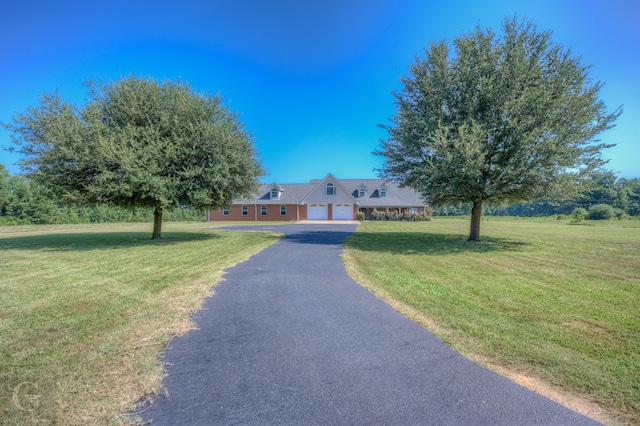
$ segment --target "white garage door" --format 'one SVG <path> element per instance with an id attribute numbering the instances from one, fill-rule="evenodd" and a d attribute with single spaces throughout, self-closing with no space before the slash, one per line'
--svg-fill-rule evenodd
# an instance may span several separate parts
<path id="1" fill-rule="evenodd" d="M 328 220 L 328 209 L 326 204 L 308 204 L 308 210 L 307 214 L 308 220 Z"/>
<path id="2" fill-rule="evenodd" d="M 333 220 L 353 220 L 353 204 L 337 204 L 333 205 L 332 212 L 332 216 Z"/>

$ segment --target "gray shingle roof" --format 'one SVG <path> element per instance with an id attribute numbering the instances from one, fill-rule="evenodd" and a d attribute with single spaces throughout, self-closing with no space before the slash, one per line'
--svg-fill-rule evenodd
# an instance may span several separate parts
<path id="1" fill-rule="evenodd" d="M 339 179 L 339 181 L 360 203 L 360 207 L 406 207 L 410 206 L 414 207 L 427 205 L 416 191 L 410 188 L 401 188 L 395 183 L 379 179 Z M 274 184 L 261 184 L 255 197 L 249 199 L 237 200 L 233 204 L 262 204 L 266 205 L 299 204 L 313 191 L 322 180 L 313 180 L 309 183 L 299 184 L 286 184 L 280 183 L 276 184 L 282 189 L 279 200 L 272 200 L 270 196 L 270 192 Z M 358 197 L 358 188 L 363 184 L 367 189 L 366 195 L 363 199 Z M 380 197 L 379 188 L 384 185 L 388 189 L 386 197 Z"/>
<path id="2" fill-rule="evenodd" d="M 343 179 L 339 181 L 350 190 L 352 195 L 357 198 L 363 207 L 383 207 L 406 206 L 422 206 L 426 205 L 420 194 L 410 188 L 401 188 L 395 183 L 381 179 Z M 364 198 L 358 198 L 358 188 L 363 185 L 368 189 Z M 386 197 L 380 197 L 378 189 L 383 185 L 388 188 Z"/>
<path id="3" fill-rule="evenodd" d="M 259 186 L 257 197 L 247 200 L 239 200 L 239 202 L 244 202 L 250 204 L 263 204 L 267 205 L 274 204 L 280 205 L 283 204 L 299 204 L 308 194 L 312 190 L 318 185 L 312 184 L 278 184 L 283 190 L 280 194 L 280 198 L 277 200 L 272 200 L 270 194 L 273 184 L 264 184 Z"/>

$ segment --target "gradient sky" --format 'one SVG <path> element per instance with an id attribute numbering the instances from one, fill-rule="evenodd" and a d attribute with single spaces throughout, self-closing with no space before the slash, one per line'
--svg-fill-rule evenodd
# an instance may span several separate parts
<path id="1" fill-rule="evenodd" d="M 504 16 L 534 19 L 540 30 L 552 29 L 554 41 L 582 56 L 583 63 L 593 65 L 589 76 L 605 83 L 600 95 L 611 112 L 621 105 L 624 111 L 615 128 L 600 134 L 603 142 L 617 144 L 603 154 L 610 161 L 607 167 L 623 178 L 640 178 L 640 0 L 485 0 L 481 1 L 323 0 L 187 0 L 67 1 L 0 0 L 0 122 L 10 122 L 13 115 L 38 104 L 39 94 L 57 91 L 70 102 L 81 103 L 85 100 L 84 80 L 95 78 L 112 81 L 128 75 L 185 80 L 198 91 L 221 94 L 253 135 L 267 173 L 263 182 L 297 183 L 323 177 L 330 172 L 339 178 L 374 178 L 383 160 L 371 154 L 387 134 L 377 125 L 386 124 L 395 111 L 392 91 L 401 89 L 399 81 L 413 61 L 431 41 L 448 39 L 473 30 L 476 24 L 499 31 Z M 0 161 L 13 174 L 19 172 L 18 155 L 0 151 Z M 0 146 L 11 146 L 9 132 L 0 127 Z"/>

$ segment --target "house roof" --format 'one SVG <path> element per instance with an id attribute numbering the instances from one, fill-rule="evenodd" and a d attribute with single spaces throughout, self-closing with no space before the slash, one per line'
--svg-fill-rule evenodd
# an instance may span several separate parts
<path id="1" fill-rule="evenodd" d="M 258 204 L 271 205 L 294 204 L 304 204 L 309 196 L 313 192 L 326 181 L 330 178 L 337 183 L 340 188 L 348 193 L 360 207 L 415 207 L 427 205 L 421 196 L 414 190 L 410 188 L 401 188 L 395 183 L 381 179 L 336 179 L 329 173 L 324 179 L 314 179 L 308 183 L 296 184 L 276 183 L 260 185 L 255 197 L 234 201 L 234 204 Z M 276 185 L 281 190 L 279 199 L 271 199 L 271 190 Z M 358 190 L 361 186 L 367 189 L 364 199 L 359 197 Z M 385 198 L 380 196 L 380 191 L 383 187 L 387 189 Z"/>
<path id="2" fill-rule="evenodd" d="M 271 199 L 271 190 L 274 184 L 262 184 L 258 189 L 256 197 L 234 201 L 234 204 L 242 203 L 251 204 L 266 204 L 264 205 L 275 204 L 279 205 L 284 204 L 299 204 L 311 191 L 317 185 L 307 184 L 278 184 L 281 190 L 279 199 Z"/>
<path id="3" fill-rule="evenodd" d="M 339 181 L 356 197 L 358 196 L 358 189 L 362 184 L 368 189 L 364 198 L 358 198 L 362 207 L 384 207 L 407 206 L 422 206 L 427 205 L 418 192 L 410 188 L 402 188 L 392 182 L 381 179 L 343 179 Z M 384 186 L 388 189 L 386 197 L 380 197 L 379 188 Z"/>

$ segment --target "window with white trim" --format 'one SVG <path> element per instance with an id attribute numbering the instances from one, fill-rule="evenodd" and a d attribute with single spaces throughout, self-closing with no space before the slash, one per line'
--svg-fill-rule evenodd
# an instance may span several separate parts
<path id="1" fill-rule="evenodd" d="M 385 188 L 380 188 L 379 191 L 379 197 L 382 198 L 386 197 L 387 193 L 387 189 Z"/>
<path id="2" fill-rule="evenodd" d="M 287 214 L 287 206 L 285 205 L 281 205 L 280 208 L 280 215 L 284 216 L 285 215 Z"/>
<path id="3" fill-rule="evenodd" d="M 261 205 L 261 215 L 267 215 L 267 205 Z"/>
<path id="4" fill-rule="evenodd" d="M 279 192 L 277 188 L 273 188 L 271 191 L 271 199 L 277 200 L 278 198 L 279 200 Z"/>
<path id="5" fill-rule="evenodd" d="M 366 194 L 366 192 L 364 188 L 360 188 L 358 191 L 358 198 L 365 198 Z"/>
<path id="6" fill-rule="evenodd" d="M 248 205 L 243 205 L 242 208 L 242 214 L 243 216 L 247 216 L 248 214 Z"/>
<path id="7" fill-rule="evenodd" d="M 230 213 L 230 209 L 228 208 L 223 208 L 222 213 L 224 216 L 228 216 Z"/>
<path id="8" fill-rule="evenodd" d="M 325 195 L 336 195 L 336 186 L 331 183 L 327 183 L 325 187 Z"/>

